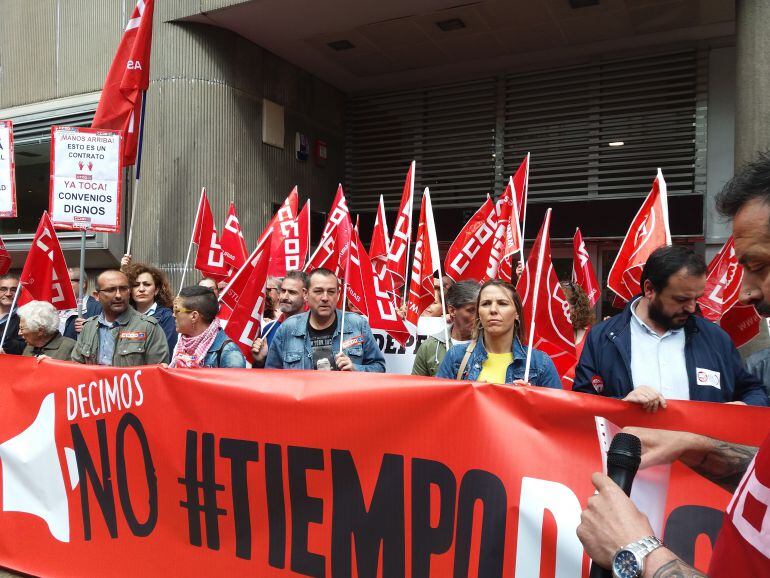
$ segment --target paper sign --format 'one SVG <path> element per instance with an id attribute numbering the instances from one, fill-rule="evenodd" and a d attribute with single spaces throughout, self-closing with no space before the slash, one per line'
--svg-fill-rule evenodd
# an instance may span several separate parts
<path id="1" fill-rule="evenodd" d="M 0 120 L 0 217 L 17 217 L 15 187 L 15 169 L 13 143 L 13 133 L 12 122 Z"/>
<path id="2" fill-rule="evenodd" d="M 52 130 L 49 211 L 53 225 L 59 228 L 109 232 L 119 232 L 120 224 L 122 181 L 121 159 L 124 140 L 120 132 L 97 129 L 53 126 Z"/>

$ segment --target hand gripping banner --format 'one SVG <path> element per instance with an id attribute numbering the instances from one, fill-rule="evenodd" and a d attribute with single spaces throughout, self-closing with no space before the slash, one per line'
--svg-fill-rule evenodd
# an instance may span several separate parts
<path id="1" fill-rule="evenodd" d="M 0 498 L 0 565 L 26 573 L 50 577 L 101 576 L 229 576 L 346 578 L 449 577 L 587 577 L 589 566 L 574 532 L 592 489 L 590 474 L 602 468 L 602 450 L 615 427 L 634 425 L 694 431 L 735 442 L 759 445 L 769 428 L 768 409 L 694 402 L 669 402 L 668 408 L 653 415 L 625 402 L 578 393 L 412 377 L 339 372 L 163 369 L 159 367 L 107 368 L 0 355 L 0 374 L 7 376 L 0 393 L 0 458 L 3 482 Z M 645 491 L 652 524 L 669 547 L 704 570 L 730 494 L 676 463 L 634 487 Z"/>

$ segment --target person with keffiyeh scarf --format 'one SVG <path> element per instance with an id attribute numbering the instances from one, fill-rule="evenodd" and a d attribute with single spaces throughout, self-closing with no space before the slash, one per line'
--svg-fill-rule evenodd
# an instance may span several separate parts
<path id="1" fill-rule="evenodd" d="M 237 345 L 228 338 L 216 317 L 219 308 L 216 296 L 209 288 L 195 285 L 183 288 L 174 302 L 173 312 L 179 337 L 171 359 L 170 367 L 187 368 L 246 368 L 246 360 Z"/>

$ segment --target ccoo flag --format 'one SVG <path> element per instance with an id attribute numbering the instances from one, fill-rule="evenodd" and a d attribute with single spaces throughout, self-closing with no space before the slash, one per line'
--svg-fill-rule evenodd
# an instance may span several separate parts
<path id="1" fill-rule="evenodd" d="M 107 76 L 92 124 L 92 128 L 123 130 L 125 139 L 123 166 L 133 165 L 136 161 L 139 124 L 143 91 L 149 87 L 149 76 L 154 0 L 139 0 L 128 22 Z"/>
<path id="2" fill-rule="evenodd" d="M 667 189 L 661 170 L 659 169 L 650 192 L 632 222 L 608 277 L 607 286 L 622 300 L 628 302 L 641 291 L 640 284 L 641 273 L 648 257 L 658 247 L 671 244 L 668 220 Z"/>

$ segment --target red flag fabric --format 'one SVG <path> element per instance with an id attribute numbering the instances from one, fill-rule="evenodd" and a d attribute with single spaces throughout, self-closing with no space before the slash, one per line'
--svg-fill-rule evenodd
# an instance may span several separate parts
<path id="1" fill-rule="evenodd" d="M 92 124 L 92 128 L 123 130 L 125 134 L 125 144 L 123 162 L 124 166 L 133 165 L 136 161 L 139 121 L 142 93 L 149 87 L 149 76 L 154 0 L 139 0 L 128 22 L 107 76 Z"/>
<path id="2" fill-rule="evenodd" d="M 710 263 L 708 267 L 706 285 L 703 296 L 698 300 L 704 317 L 713 322 L 718 322 L 722 315 L 732 308 L 738 301 L 742 281 L 743 271 L 736 258 L 732 235 L 730 237 Z"/>
<path id="3" fill-rule="evenodd" d="M 410 335 L 409 330 L 399 314 L 392 294 L 380 286 L 379 279 L 373 268 L 371 260 L 359 238 L 358 231 L 354 227 L 351 238 L 345 277 L 347 299 L 367 318 L 372 329 L 379 329 L 386 332 L 404 347 Z"/>
<path id="4" fill-rule="evenodd" d="M 523 225 L 525 224 L 526 208 L 528 193 L 529 167 L 530 161 L 530 153 L 528 152 L 512 178 L 512 183 L 516 201 L 516 212 L 518 213 L 520 221 Z"/>
<path id="5" fill-rule="evenodd" d="M 719 324 L 730 336 L 736 347 L 741 347 L 756 337 L 760 329 L 760 323 L 767 323 L 758 314 L 753 305 L 743 305 L 739 303 L 735 303 L 731 308 L 722 314 Z"/>
<path id="6" fill-rule="evenodd" d="M 573 261 L 572 280 L 584 290 L 588 297 L 590 305 L 593 307 L 599 299 L 601 293 L 601 289 L 596 277 L 593 267 L 579 228 L 578 227 L 573 238 Z"/>
<path id="7" fill-rule="evenodd" d="M 337 192 L 318 247 L 304 268 L 307 273 L 319 268 L 326 268 L 334 272 L 341 279 L 347 259 L 347 255 L 352 227 L 349 212 L 343 190 L 339 184 Z"/>
<path id="8" fill-rule="evenodd" d="M 220 241 L 225 261 L 231 268 L 236 270 L 242 266 L 248 256 L 248 252 L 233 202 L 231 202 L 229 208 L 226 222 L 224 226 Z"/>
<path id="9" fill-rule="evenodd" d="M 1 237 L 0 240 L 0 276 L 5 274 L 9 271 L 11 264 L 11 257 Z"/>
<path id="10" fill-rule="evenodd" d="M 381 194 L 371 240 L 369 252 L 369 256 L 373 263 L 375 261 L 381 262 L 387 265 L 388 257 L 388 249 L 390 244 L 383 196 Z"/>
<path id="11" fill-rule="evenodd" d="M 17 302 L 19 306 L 33 300 L 46 301 L 50 303 L 59 310 L 73 309 L 77 306 L 76 299 L 70 282 L 65 259 L 54 228 L 47 212 L 44 211 L 31 246 L 23 269 L 20 278 L 21 289 Z"/>
<path id="12" fill-rule="evenodd" d="M 448 251 L 444 263 L 444 273 L 456 282 L 462 280 L 481 280 L 485 275 L 497 227 L 497 218 L 495 205 L 488 194 L 486 200 L 466 224 L 455 239 Z"/>
<path id="13" fill-rule="evenodd" d="M 301 259 L 304 260 L 300 253 L 298 236 L 299 232 L 296 220 L 298 216 L 299 204 L 297 187 L 295 186 L 289 194 L 282 205 L 273 217 L 269 225 L 272 229 L 272 236 L 271 259 L 268 271 L 269 276 L 282 277 L 286 275 L 287 271 L 297 269 Z"/>
<path id="14" fill-rule="evenodd" d="M 514 257 L 518 255 L 523 260 L 523 237 L 520 220 L 520 214 L 518 205 L 514 202 L 511 207 L 511 213 L 510 218 L 505 230 L 505 239 L 503 247 L 503 257 L 499 265 L 497 277 L 507 282 L 512 282 L 513 276 L 513 267 Z M 513 199 L 517 198 L 517 189 L 512 178 L 509 184 L 511 185 Z"/>
<path id="15" fill-rule="evenodd" d="M 510 179 L 503 193 L 496 203 L 496 229 L 488 259 L 486 270 L 484 275 L 480 280 L 482 283 L 498 277 L 501 262 L 505 253 L 506 238 L 509 232 L 511 218 L 513 213 L 512 209 L 513 203 L 513 188 L 512 179 Z"/>
<path id="16" fill-rule="evenodd" d="M 250 353 L 254 340 L 261 334 L 261 326 L 266 298 L 266 284 L 270 260 L 271 242 L 264 242 L 249 259 L 243 268 L 239 270 L 241 282 L 231 284 L 227 296 L 227 302 L 233 306 L 224 332 L 236 343 L 246 358 L 250 360 Z M 272 230 L 267 239 L 272 239 Z"/>
<path id="17" fill-rule="evenodd" d="M 225 262 L 224 253 L 219 241 L 212 211 L 204 187 L 202 191 L 194 227 L 193 242 L 198 246 L 196 257 L 195 268 L 205 276 L 220 281 L 227 279 L 229 268 Z"/>
<path id="18" fill-rule="evenodd" d="M 302 270 L 309 255 L 310 241 L 310 201 L 308 199 L 296 219 L 297 227 L 297 237 L 299 245 L 299 253 L 300 257 L 299 262 L 295 269 Z"/>
<path id="19" fill-rule="evenodd" d="M 667 189 L 661 170 L 659 169 L 651 190 L 633 220 L 609 274 L 607 286 L 623 300 L 627 302 L 641 292 L 640 283 L 641 272 L 648 257 L 658 247 L 671 244 L 668 220 Z"/>
<path id="20" fill-rule="evenodd" d="M 569 315 L 569 305 L 553 268 L 549 236 L 551 209 L 546 212 L 544 221 L 517 286 L 517 290 L 522 300 L 525 323 L 529 323 L 528 338 L 531 346 L 542 351 L 551 357 L 559 374 L 563 378 L 577 361 L 574 342 L 574 334 Z"/>
<path id="21" fill-rule="evenodd" d="M 412 219 L 414 195 L 414 183 L 415 161 L 411 162 L 405 181 L 399 210 L 388 253 L 388 267 L 396 289 L 406 284 L 406 272 L 408 268 L 407 257 L 412 235 Z"/>
<path id="22" fill-rule="evenodd" d="M 223 320 L 229 319 L 235 310 L 243 296 L 247 294 L 250 289 L 248 284 L 254 268 L 260 263 L 266 252 L 269 260 L 269 248 L 271 247 L 272 229 L 268 229 L 267 233 L 260 238 L 257 246 L 248 257 L 242 266 L 236 271 L 232 275 L 228 283 L 219 295 L 220 310 L 217 317 Z"/>
<path id="23" fill-rule="evenodd" d="M 407 305 L 406 321 L 416 327 L 420 316 L 426 308 L 432 304 L 435 298 L 434 287 L 434 275 L 439 269 L 440 259 L 437 240 L 430 199 L 429 189 L 426 187 L 423 194 L 415 247 L 413 258 Z"/>

